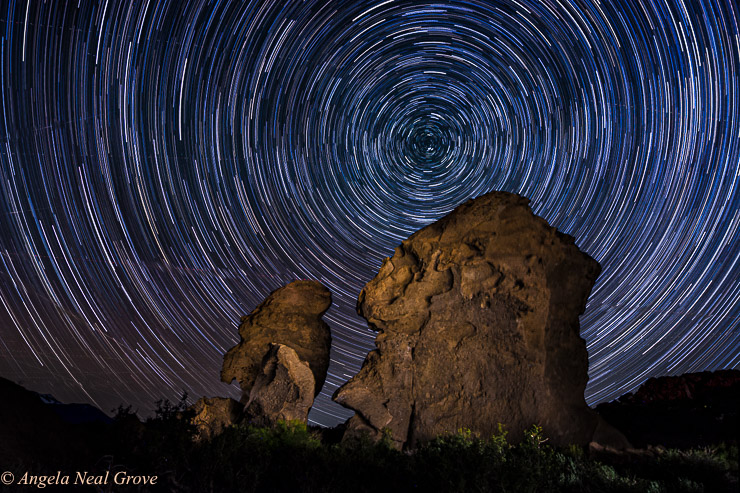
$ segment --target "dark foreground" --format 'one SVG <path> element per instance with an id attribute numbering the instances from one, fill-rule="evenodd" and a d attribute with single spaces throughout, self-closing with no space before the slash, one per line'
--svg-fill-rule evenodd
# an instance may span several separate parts
<path id="1" fill-rule="evenodd" d="M 619 452 L 592 447 L 553 448 L 547 443 L 547 430 L 531 427 L 520 444 L 509 444 L 504 429 L 492 437 L 478 437 L 466 430 L 442 436 L 409 453 L 391 448 L 389 437 L 377 444 L 368 440 L 340 441 L 342 429 L 310 429 L 300 423 L 281 423 L 273 428 L 234 425 L 212 439 L 198 439 L 185 403 L 160 402 L 155 416 L 142 422 L 130 409 L 120 408 L 113 420 L 93 408 L 41 402 L 38 395 L 0 378 L 0 491 L 197 492 L 379 492 L 391 491 L 528 492 L 738 492 L 737 379 L 730 373 L 708 375 L 720 384 L 703 385 L 704 391 L 678 380 L 678 389 L 691 388 L 691 399 L 656 397 L 651 394 L 639 393 L 601 410 L 605 418 L 621 419 L 620 424 L 637 449 Z M 646 435 L 642 429 L 645 422 L 653 423 Z"/>
<path id="2" fill-rule="evenodd" d="M 364 440 L 336 444 L 328 432 L 307 429 L 305 425 L 283 423 L 272 429 L 243 426 L 233 427 L 211 440 L 192 441 L 193 428 L 179 417 L 178 407 L 164 404 L 156 417 L 144 423 L 123 411 L 112 424 L 99 430 L 98 439 L 81 448 L 79 441 L 73 454 L 38 455 L 33 459 L 5 460 L 1 467 L 13 474 L 16 483 L 6 487 L 7 491 L 23 491 L 40 488 L 42 483 L 56 491 L 298 492 L 456 491 L 463 492 L 509 491 L 514 492 L 738 492 L 738 446 L 725 444 L 690 450 L 654 448 L 629 452 L 585 450 L 578 447 L 556 449 L 549 447 L 543 432 L 534 426 L 519 445 L 510 445 L 503 434 L 483 439 L 464 431 L 435 439 L 412 453 L 396 451 L 386 442 L 374 443 Z"/>

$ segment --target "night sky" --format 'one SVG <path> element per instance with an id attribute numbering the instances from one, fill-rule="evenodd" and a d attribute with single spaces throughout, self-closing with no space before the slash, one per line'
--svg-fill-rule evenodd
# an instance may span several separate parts
<path id="1" fill-rule="evenodd" d="M 454 1 L 435 3 L 394 0 L 375 2 L 268 1 L 18 1 L 3 3 L 0 15 L 0 375 L 65 401 L 88 401 L 107 411 L 128 402 L 146 415 L 160 397 L 238 395 L 238 387 L 218 382 L 223 353 L 238 341 L 237 323 L 273 290 L 294 279 L 317 279 L 331 290 L 335 302 L 326 316 L 334 341 L 329 377 L 311 415 L 312 422 L 330 426 L 352 414 L 329 400 L 334 390 L 358 370 L 375 337 L 355 311 L 357 294 L 399 242 L 471 197 L 499 189 L 530 197 L 533 211 L 570 236 L 604 267 L 581 321 L 590 356 L 588 404 L 614 399 L 653 376 L 740 366 L 740 15 L 733 1 Z"/>

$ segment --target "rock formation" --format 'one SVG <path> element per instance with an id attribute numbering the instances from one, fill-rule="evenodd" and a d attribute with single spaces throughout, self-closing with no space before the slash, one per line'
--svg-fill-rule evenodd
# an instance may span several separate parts
<path id="1" fill-rule="evenodd" d="M 317 281 L 295 281 L 270 294 L 250 315 L 242 318 L 239 330 L 241 341 L 225 355 L 221 375 L 223 381 L 229 383 L 237 379 L 243 392 L 241 401 L 247 408 L 247 420 L 273 422 L 278 419 L 304 419 L 325 380 L 328 367 L 331 342 L 330 328 L 321 318 L 331 304 L 331 293 Z M 278 398 L 286 398 L 286 402 L 277 402 Z"/>
<path id="2" fill-rule="evenodd" d="M 359 373 L 336 392 L 333 400 L 357 412 L 348 424 L 349 432 L 365 430 L 377 438 L 387 429 L 399 448 L 465 427 L 488 437 L 495 432 L 501 422 L 514 440 L 522 438 L 523 430 L 539 423 L 555 444 L 585 444 L 611 435 L 611 443 L 624 438 L 602 421 L 584 402 L 584 390 L 587 382 L 588 357 L 584 340 L 579 335 L 579 317 L 601 268 L 598 263 L 576 247 L 573 238 L 557 231 L 530 211 L 526 197 L 495 191 L 461 205 L 446 217 L 420 230 L 396 248 L 393 258 L 385 259 L 377 276 L 366 285 L 358 299 L 358 311 L 378 333 L 375 349 L 367 357 Z"/>
<path id="3" fill-rule="evenodd" d="M 316 393 L 314 377 L 308 364 L 300 359 L 295 351 L 290 347 L 280 344 L 271 344 L 268 352 L 263 361 L 261 373 L 256 379 L 250 393 L 250 397 L 244 408 L 245 412 L 244 419 L 251 423 L 264 426 L 273 425 L 279 420 L 287 421 L 298 420 L 305 422 Z"/>
<path id="4" fill-rule="evenodd" d="M 618 427 L 635 446 L 641 448 L 653 445 L 660 445 L 673 448 L 692 448 L 715 445 L 722 442 L 737 443 L 740 439 L 740 370 L 718 370 L 713 372 L 690 373 L 677 376 L 664 376 L 647 380 L 636 393 L 624 395 L 614 402 L 598 404 L 596 411 L 608 422 Z"/>
<path id="5" fill-rule="evenodd" d="M 234 399 L 217 397 L 210 398 L 202 397 L 190 408 L 194 414 L 192 421 L 196 428 L 196 437 L 198 440 L 205 439 L 209 439 L 221 433 L 223 429 L 238 422 L 241 418 L 244 406 Z"/>
<path id="6" fill-rule="evenodd" d="M 650 378 L 641 385 L 635 394 L 627 394 L 617 399 L 620 403 L 636 405 L 640 404 L 663 403 L 673 401 L 711 400 L 719 389 L 733 389 L 736 393 L 740 388 L 740 370 L 727 369 L 727 370 L 708 371 L 695 373 L 690 373 L 674 376 L 664 376 Z M 740 394 L 736 394 L 736 398 L 740 399 Z"/>

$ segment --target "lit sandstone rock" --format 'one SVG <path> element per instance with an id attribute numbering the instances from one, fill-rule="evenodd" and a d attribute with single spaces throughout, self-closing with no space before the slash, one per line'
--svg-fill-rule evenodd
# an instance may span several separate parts
<path id="1" fill-rule="evenodd" d="M 190 408 L 194 415 L 192 421 L 196 428 L 196 439 L 200 440 L 212 438 L 219 434 L 227 427 L 237 423 L 241 417 L 243 405 L 234 399 L 217 397 L 210 398 L 202 397 Z"/>
<path id="2" fill-rule="evenodd" d="M 301 364 L 307 368 L 313 381 L 308 409 L 324 383 L 328 367 L 331 338 L 329 327 L 321 318 L 331 304 L 331 293 L 317 281 L 295 281 L 270 294 L 250 315 L 242 318 L 239 330 L 241 341 L 225 354 L 221 375 L 222 381 L 229 383 L 236 379 L 242 390 L 241 404 L 254 404 L 250 418 L 257 419 L 255 412 L 257 404 L 265 405 L 270 400 L 270 405 L 263 409 L 277 409 L 276 396 L 283 395 L 287 398 L 300 397 L 300 402 L 284 403 L 289 408 L 299 409 L 306 405 L 306 390 L 309 386 L 305 380 L 305 372 L 298 370 Z M 284 345 L 293 352 L 284 351 L 276 353 L 278 369 L 287 367 L 292 378 L 296 378 L 301 390 L 298 394 L 287 392 L 280 393 L 276 387 L 277 382 L 287 382 L 283 379 L 265 381 L 269 373 L 267 366 L 272 345 Z M 265 390 L 271 393 L 260 399 L 257 392 Z M 259 389 L 254 389 L 258 379 L 260 383 Z"/>
<path id="3" fill-rule="evenodd" d="M 249 399 L 244 407 L 244 418 L 247 422 L 263 426 L 273 425 L 279 421 L 291 421 L 295 420 L 306 421 L 316 393 L 314 376 L 307 362 L 301 360 L 293 349 L 281 344 L 271 344 L 268 352 L 263 361 L 261 373 L 257 377 L 250 393 Z"/>
<path id="4" fill-rule="evenodd" d="M 393 258 L 385 259 L 378 274 L 360 293 L 357 310 L 377 333 L 376 348 L 367 357 L 359 373 L 337 391 L 333 400 L 357 412 L 347 425 L 350 435 L 364 430 L 377 438 L 388 431 L 398 447 L 409 446 L 464 427 L 490 437 L 502 423 L 513 441 L 521 439 L 524 430 L 538 423 L 554 444 L 584 444 L 605 439 L 611 445 L 624 446 L 623 437 L 599 419 L 583 400 L 589 362 L 585 342 L 580 336 L 579 319 L 600 269 L 599 264 L 576 247 L 573 238 L 557 231 L 531 212 L 526 197 L 495 191 L 459 206 L 449 215 L 415 233 L 396 248 Z"/>

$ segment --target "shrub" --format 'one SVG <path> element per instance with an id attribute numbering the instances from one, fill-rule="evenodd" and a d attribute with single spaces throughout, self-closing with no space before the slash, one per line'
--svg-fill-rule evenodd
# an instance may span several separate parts
<path id="1" fill-rule="evenodd" d="M 393 438 L 387 431 L 377 443 L 368 437 L 337 443 L 322 443 L 321 434 L 300 422 L 279 422 L 274 427 L 232 426 L 209 440 L 195 441 L 184 395 L 179 403 L 158 402 L 155 416 L 141 423 L 130 408 L 120 408 L 109 434 L 100 440 L 110 444 L 99 463 L 133 474 L 157 474 L 160 478 L 159 491 L 300 492 L 346 492 L 358 493 L 375 491 L 512 492 L 722 492 L 737 491 L 738 463 L 738 445 L 724 445 L 688 451 L 655 449 L 653 454 L 617 454 L 596 460 L 578 446 L 557 448 L 550 445 L 542 428 L 535 425 L 525 431 L 524 438 L 519 444 L 509 443 L 503 425 L 491 437 L 482 437 L 464 428 L 421 445 L 413 451 L 399 451 L 394 446 Z M 80 463 L 81 470 L 90 465 Z"/>

